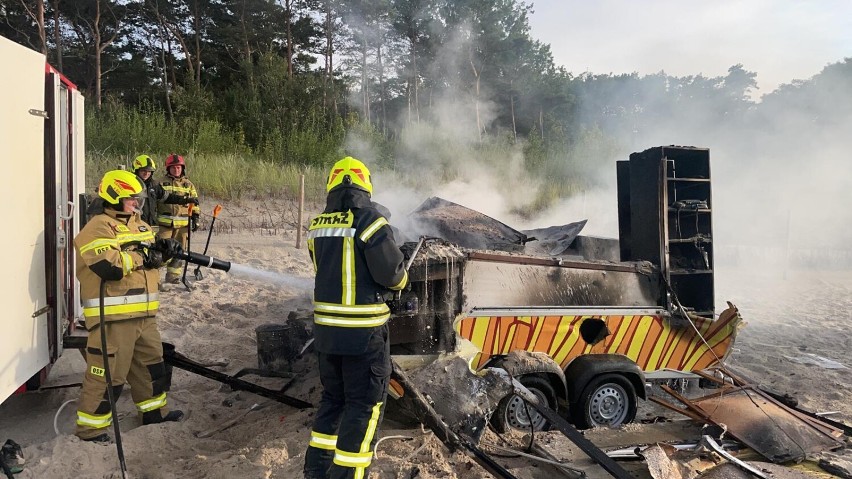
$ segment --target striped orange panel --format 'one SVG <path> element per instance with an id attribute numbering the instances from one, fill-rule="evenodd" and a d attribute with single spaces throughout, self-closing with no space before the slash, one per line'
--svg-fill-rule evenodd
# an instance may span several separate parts
<path id="1" fill-rule="evenodd" d="M 717 320 L 693 317 L 695 328 L 687 323 L 673 327 L 670 321 L 659 315 L 509 316 L 467 316 L 456 322 L 455 328 L 460 336 L 472 342 L 481 352 L 473 365 L 480 368 L 492 355 L 504 355 L 513 350 L 523 350 L 546 353 L 564 368 L 574 359 L 583 354 L 622 354 L 635 362 L 646 372 L 667 369 L 687 372 L 704 369 L 715 365 L 728 354 L 741 319 L 735 307 L 726 309 Z M 606 323 L 609 333 L 607 337 L 594 345 L 586 343 L 580 336 L 579 325 L 588 318 L 600 319 Z M 702 333 L 699 337 L 695 329 Z"/>

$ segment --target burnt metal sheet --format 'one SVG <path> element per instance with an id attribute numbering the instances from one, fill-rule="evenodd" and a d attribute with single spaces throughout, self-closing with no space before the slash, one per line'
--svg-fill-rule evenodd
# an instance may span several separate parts
<path id="1" fill-rule="evenodd" d="M 529 237 L 529 241 L 525 246 L 525 253 L 549 256 L 557 256 L 565 254 L 584 227 L 588 220 L 580 221 L 562 225 L 523 231 L 523 233 Z"/>
<path id="2" fill-rule="evenodd" d="M 658 283 L 655 275 L 647 275 L 613 265 L 613 270 L 597 269 L 597 265 L 577 264 L 574 268 L 470 259 L 466 262 L 462 283 L 464 299 L 463 311 L 476 307 L 547 306 L 632 306 L 657 307 L 659 295 Z"/>
<path id="3" fill-rule="evenodd" d="M 842 443 L 835 438 L 820 431 L 807 421 L 798 418 L 782 405 L 748 386 L 728 393 L 706 397 L 696 401 L 691 401 L 692 406 L 713 423 L 726 425 L 730 434 L 775 463 L 799 462 L 809 455 L 841 447 Z"/>
<path id="4" fill-rule="evenodd" d="M 775 400 L 789 412 L 799 418 L 809 423 L 824 433 L 836 438 L 840 438 L 845 434 L 849 435 L 849 427 L 837 422 L 800 409 L 786 402 L 782 397 L 790 395 L 779 396 L 779 392 L 770 393 L 762 386 L 757 386 L 756 392 L 765 397 Z M 733 371 L 728 367 L 724 367 L 719 370 L 732 379 L 736 384 L 744 386 L 749 386 L 753 381 L 748 380 L 738 372 Z"/>
<path id="5" fill-rule="evenodd" d="M 412 227 L 417 235 L 437 236 L 463 247 L 478 249 L 497 250 L 517 252 L 522 251 L 528 236 L 495 219 L 476 211 L 438 197 L 433 197 L 426 200 L 415 210 L 409 215 L 412 222 Z"/>
<path id="6" fill-rule="evenodd" d="M 488 261 L 529 265 L 556 266 L 567 268 L 610 271 L 633 272 L 649 275 L 654 274 L 654 268 L 649 262 L 625 262 L 621 263 L 603 262 L 596 262 L 581 260 L 570 260 L 559 258 L 549 258 L 521 255 L 515 255 L 502 253 L 471 251 L 467 253 L 467 258 L 475 260 Z"/>

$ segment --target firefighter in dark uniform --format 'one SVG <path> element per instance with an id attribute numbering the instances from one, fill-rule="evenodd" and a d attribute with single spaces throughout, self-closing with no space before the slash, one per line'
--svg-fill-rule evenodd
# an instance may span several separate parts
<path id="1" fill-rule="evenodd" d="M 159 200 L 165 196 L 164 191 L 160 185 L 154 180 L 153 175 L 156 170 L 156 164 L 152 158 L 148 155 L 143 154 L 136 157 L 132 164 L 132 171 L 142 180 L 147 192 L 147 197 L 141 210 L 141 217 L 143 221 L 153 228 L 155 234 L 158 230 L 157 217 L 157 204 Z"/>
<path id="2" fill-rule="evenodd" d="M 168 411 L 166 393 L 168 379 L 165 372 L 161 339 L 155 318 L 159 305 L 158 291 L 159 277 L 158 269 L 166 259 L 179 250 L 179 244 L 171 239 L 156 242 L 157 250 L 142 247 L 139 243 L 154 243 L 155 238 L 150 226 L 141 220 L 139 210 L 145 201 L 146 189 L 138 177 L 129 171 L 115 170 L 105 173 L 98 189 L 103 211 L 90 219 L 75 238 L 76 270 L 88 337 L 86 352 L 87 366 L 77 410 L 77 436 L 85 440 L 105 441 L 110 439 L 106 431 L 113 419 L 108 398 L 100 336 L 106 334 L 108 364 L 111 376 L 114 397 L 118 398 L 125 383 L 130 383 L 132 398 L 144 424 L 180 420 L 182 411 Z M 103 308 L 105 331 L 100 328 L 101 301 L 99 295 L 104 281 Z"/>
<path id="3" fill-rule="evenodd" d="M 391 227 L 371 202 L 372 186 L 369 169 L 357 159 L 348 156 L 334 164 L 327 181 L 327 204 L 324 212 L 311 221 L 307 243 L 316 272 L 314 299 L 314 346 L 318 354 L 319 369 L 324 391 L 314 422 L 305 461 L 304 474 L 307 479 L 366 478 L 383 413 L 391 369 L 387 321 L 391 313 L 383 298 L 389 290 L 402 290 L 408 283 L 403 254 L 395 244 Z"/>
<path id="4" fill-rule="evenodd" d="M 178 241 L 185 251 L 187 247 L 188 228 L 197 231 L 199 215 L 198 209 L 194 208 L 190 216 L 188 204 L 199 205 L 197 189 L 186 175 L 186 165 L 183 156 L 172 154 L 166 158 L 166 178 L 160 183 L 167 196 L 165 201 L 161 201 L 157 204 L 159 231 L 158 238 L 172 238 Z M 165 282 L 170 283 L 179 283 L 184 261 L 173 259 L 166 263 L 167 268 Z"/>

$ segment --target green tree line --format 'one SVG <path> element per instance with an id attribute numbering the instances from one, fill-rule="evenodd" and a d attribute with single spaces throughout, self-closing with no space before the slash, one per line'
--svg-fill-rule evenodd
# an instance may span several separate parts
<path id="1" fill-rule="evenodd" d="M 594 183 L 596 169 L 625 151 L 680 140 L 662 132 L 701 132 L 696 146 L 709 146 L 719 137 L 754 127 L 764 135 L 782 135 L 793 127 L 784 119 L 791 110 L 802 114 L 798 130 L 846 122 L 852 115 L 852 59 L 830 65 L 813 78 L 785 85 L 756 103 L 756 74 L 737 64 L 721 77 L 589 73 L 575 74 L 555 64 L 548 45 L 534 39 L 528 22 L 534 4 L 513 0 L 0 0 L 0 34 L 47 55 L 48 61 L 79 86 L 88 98 L 87 149 L 104 157 L 171 152 L 229 155 L 259 162 L 321 168 L 347 150 L 385 168 L 416 172 L 427 167 L 452 178 L 460 157 L 483 163 L 512 176 L 505 162 L 520 161 L 524 171 L 546 183 L 531 204 L 539 207 Z"/>

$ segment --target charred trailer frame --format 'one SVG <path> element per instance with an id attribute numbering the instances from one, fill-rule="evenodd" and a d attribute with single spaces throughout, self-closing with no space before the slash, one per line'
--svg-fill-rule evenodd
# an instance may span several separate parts
<path id="1" fill-rule="evenodd" d="M 455 349 L 455 331 L 452 326 L 462 313 L 480 308 L 570 307 L 574 306 L 601 307 L 623 306 L 648 309 L 656 307 L 655 300 L 660 295 L 658 274 L 650 264 L 642 262 L 615 263 L 547 258 L 497 252 L 468 250 L 451 245 L 434 243 L 425 246 L 409 271 L 411 289 L 392 302 L 391 336 L 393 354 L 433 354 Z"/>
<path id="2" fill-rule="evenodd" d="M 619 237 L 618 241 L 576 235 L 584 222 L 520 233 L 493 219 L 444 200 L 429 199 L 416 213 L 448 238 L 424 245 L 409 267 L 410 289 L 390 303 L 391 354 L 413 366 L 429 361 L 438 353 L 472 349 L 469 366 L 475 369 L 492 367 L 505 368 L 531 390 L 537 389 L 552 407 L 565 401 L 575 424 L 581 427 L 627 423 L 635 416 L 636 396 L 645 397 L 645 381 L 697 377 L 693 372 L 721 364 L 730 351 L 742 318 L 732 304 L 716 320 L 713 299 L 713 263 L 708 150 L 689 147 L 659 147 L 632 154 L 629 161 L 618 162 Z M 517 352 L 544 355 L 547 363 L 527 364 L 513 371 L 508 357 Z M 497 407 L 505 425 L 525 418 Z M 610 398 L 617 405 L 610 411 L 604 406 Z M 543 239 L 538 246 L 530 244 L 533 235 Z M 483 242 L 493 249 L 480 249 Z"/>
<path id="3" fill-rule="evenodd" d="M 688 315 L 714 319 L 713 263 L 709 149 L 666 145 L 631 154 L 629 160 L 617 162 L 619 236 L 618 242 L 579 235 L 559 258 L 517 253 L 526 249 L 531 238 L 491 218 L 438 198 L 428 199 L 417 211 L 418 219 L 447 234 L 452 241 L 468 241 L 467 248 L 433 242 L 426 245 L 413 262 L 409 272 L 411 289 L 392 303 L 391 338 L 395 354 L 431 354 L 455 348 L 455 334 L 452 325 L 461 314 L 477 308 L 578 307 L 588 308 L 615 307 L 653 309 L 666 318 Z M 464 235 L 465 224 L 482 236 L 468 240 Z M 479 249 L 482 244 L 495 248 L 507 242 L 512 244 L 500 251 Z"/>

